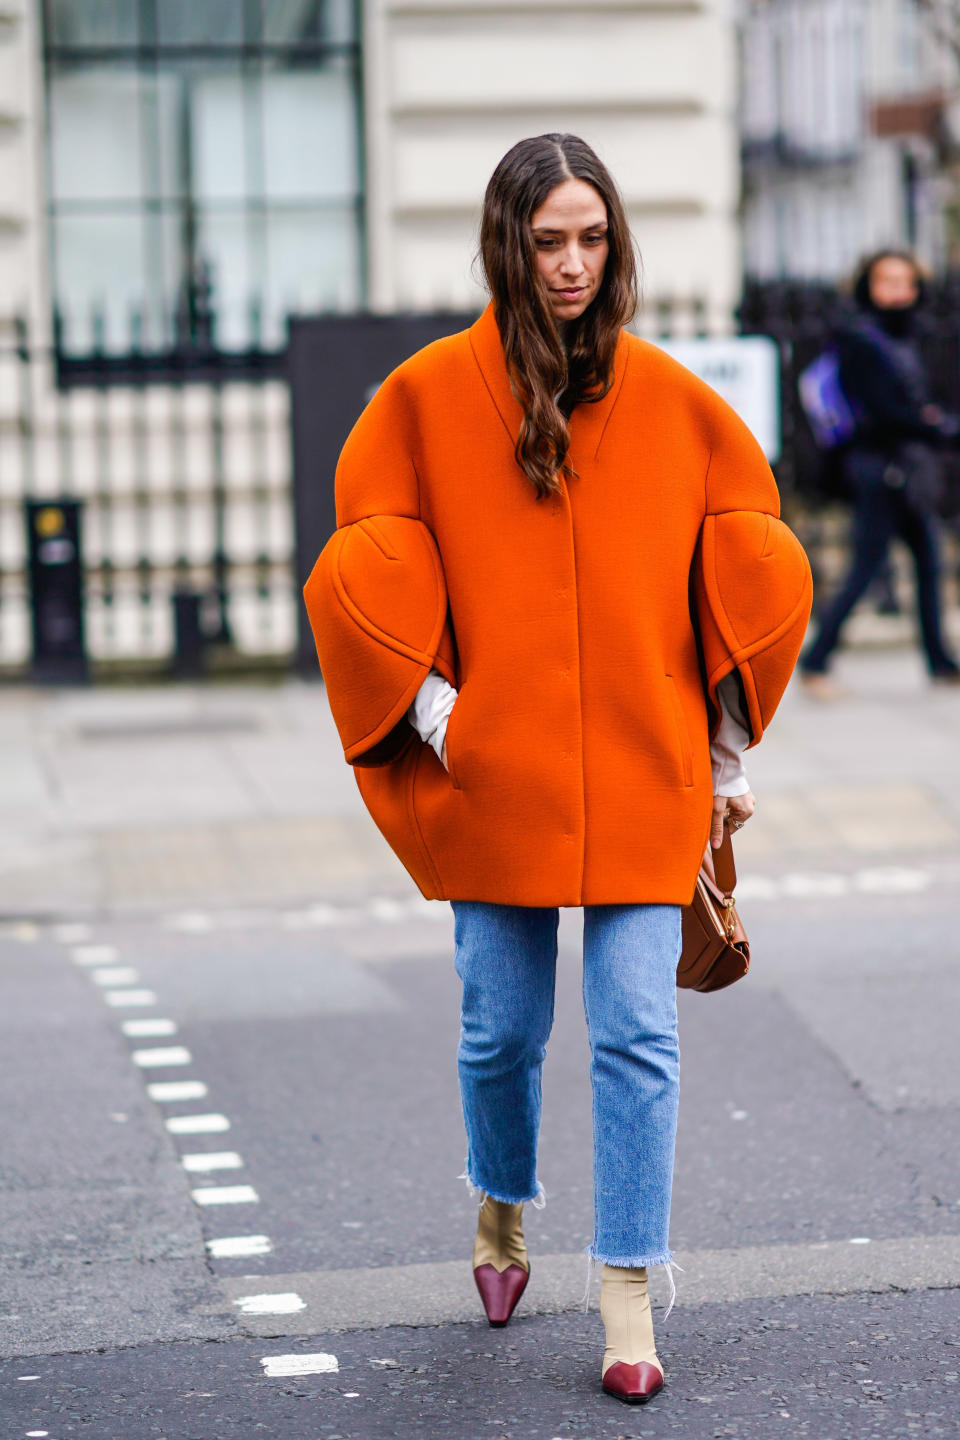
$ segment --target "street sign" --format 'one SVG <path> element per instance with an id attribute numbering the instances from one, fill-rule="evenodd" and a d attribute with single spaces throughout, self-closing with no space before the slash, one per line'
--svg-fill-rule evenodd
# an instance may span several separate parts
<path id="1" fill-rule="evenodd" d="M 655 343 L 710 385 L 729 403 L 749 427 L 771 464 L 779 458 L 781 450 L 781 433 L 778 350 L 775 342 L 768 336 L 743 336 L 724 338 L 693 338 L 667 341 L 658 339 Z"/>

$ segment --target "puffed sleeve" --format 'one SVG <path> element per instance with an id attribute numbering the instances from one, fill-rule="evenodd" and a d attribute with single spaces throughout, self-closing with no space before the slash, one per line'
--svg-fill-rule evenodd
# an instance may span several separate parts
<path id="1" fill-rule="evenodd" d="M 806 554 L 794 534 L 779 517 L 779 497 L 772 473 L 761 448 L 746 425 L 714 391 L 706 403 L 710 450 L 706 479 L 705 516 L 694 561 L 692 586 L 714 734 L 721 718 L 717 686 L 736 670 L 741 685 L 752 745 L 758 742 L 776 710 L 799 656 L 812 604 L 812 578 Z"/>
<path id="2" fill-rule="evenodd" d="M 405 714 L 432 667 L 455 684 L 455 652 L 442 562 L 433 534 L 419 517 L 419 490 L 415 461 L 415 413 L 399 373 L 395 371 L 382 385 L 356 423 L 341 452 L 334 481 L 338 527 L 321 552 L 304 588 L 304 597 L 332 713 L 348 763 L 356 765 L 381 765 L 396 759 L 416 737 Z"/>

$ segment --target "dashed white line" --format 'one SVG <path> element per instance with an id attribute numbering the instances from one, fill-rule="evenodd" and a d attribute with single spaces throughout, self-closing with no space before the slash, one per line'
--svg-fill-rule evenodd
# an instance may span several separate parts
<path id="1" fill-rule="evenodd" d="M 291 1314 L 306 1309 L 306 1302 L 295 1292 L 265 1293 L 241 1297 L 233 1301 L 243 1314 L 256 1315 L 272 1315 Z"/>
<path id="2" fill-rule="evenodd" d="M 270 1378 L 325 1373 L 338 1373 L 339 1365 L 336 1355 L 321 1352 L 313 1354 L 293 1354 L 265 1357 L 260 1362 L 266 1377 Z"/>
<path id="3" fill-rule="evenodd" d="M 191 1052 L 184 1047 L 178 1046 L 163 1047 L 133 1050 L 131 1058 L 134 1064 L 142 1068 L 154 1068 L 178 1066 L 192 1064 Z"/>
<path id="4" fill-rule="evenodd" d="M 261 1235 L 224 1237 L 206 1241 L 206 1247 L 213 1258 L 246 1258 L 270 1253 L 273 1247 L 269 1237 Z"/>
<path id="5" fill-rule="evenodd" d="M 147 1085 L 147 1093 L 152 1100 L 163 1103 L 192 1100 L 205 1098 L 208 1092 L 207 1087 L 203 1082 L 195 1081 L 184 1081 L 180 1082 L 156 1082 Z M 194 1119 L 202 1117 L 182 1117 L 180 1118 Z"/>
<path id="6" fill-rule="evenodd" d="M 172 1134 L 202 1134 L 221 1133 L 230 1130 L 230 1120 L 222 1114 L 211 1113 L 205 1114 L 170 1117 L 165 1122 L 166 1129 Z M 148 1087 L 148 1091 L 154 1087 Z"/>
<path id="7" fill-rule="evenodd" d="M 848 874 L 833 872 L 794 872 L 781 876 L 747 875 L 738 882 L 737 899 L 753 902 L 783 898 L 794 899 L 839 898 L 857 893 L 895 896 L 920 893 L 933 885 L 934 877 L 929 871 L 894 866 L 868 868 Z"/>
<path id="8" fill-rule="evenodd" d="M 66 945 L 78 945 L 89 940 L 92 933 L 91 926 L 81 922 L 70 922 L 54 925 L 52 932 L 54 938 L 60 943 Z"/>
<path id="9" fill-rule="evenodd" d="M 854 877 L 856 888 L 865 893 L 871 894 L 875 893 L 898 894 L 916 893 L 925 889 L 930 885 L 932 878 L 928 872 L 897 867 L 885 867 L 861 871 Z"/>
<path id="10" fill-rule="evenodd" d="M 115 961 L 118 953 L 115 946 L 103 944 L 84 944 L 73 948 L 71 957 L 78 966 L 104 966 L 109 965 Z"/>
<path id="11" fill-rule="evenodd" d="M 104 991 L 104 998 L 107 1004 L 114 1008 L 137 1007 L 147 1007 L 156 1005 L 157 999 L 155 992 L 147 989 L 127 989 L 125 990 Z"/>
<path id="12" fill-rule="evenodd" d="M 407 915 L 409 907 L 406 903 L 385 897 L 375 897 L 369 902 L 368 912 L 372 917 L 385 923 L 393 923 L 402 919 Z"/>
<path id="13" fill-rule="evenodd" d="M 320 928 L 347 923 L 362 916 L 359 910 L 347 910 L 323 903 L 319 903 L 306 910 L 286 912 L 280 916 L 282 928 L 289 930 Z"/>
<path id="14" fill-rule="evenodd" d="M 213 927 L 213 918 L 208 914 L 197 912 L 187 912 L 167 917 L 165 921 L 167 928 L 178 930 L 184 933 L 208 933 Z"/>
<path id="15" fill-rule="evenodd" d="M 254 1187 L 247 1185 L 211 1187 L 195 1189 L 191 1191 L 192 1198 L 198 1205 L 205 1206 L 256 1203 L 260 1200 Z"/>
<path id="16" fill-rule="evenodd" d="M 217 1170 L 242 1168 L 243 1163 L 242 1158 L 237 1152 L 201 1152 L 199 1153 L 183 1155 L 181 1161 L 183 1168 L 192 1173 L 199 1173 Z"/>
<path id="17" fill-rule="evenodd" d="M 129 985 L 133 985 L 137 983 L 140 977 L 135 968 L 124 966 L 107 966 L 91 970 L 92 978 L 97 986 L 107 987 Z"/>
<path id="18" fill-rule="evenodd" d="M 149 1019 L 137 1019 L 124 1021 L 121 1026 L 122 1032 L 130 1038 L 146 1038 L 153 1037 L 157 1038 L 171 1036 L 177 1033 L 178 1027 L 173 1020 L 165 1018 Z"/>

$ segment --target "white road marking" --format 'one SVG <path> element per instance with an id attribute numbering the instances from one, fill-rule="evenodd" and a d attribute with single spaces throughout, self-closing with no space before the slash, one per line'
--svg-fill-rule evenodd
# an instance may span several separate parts
<path id="1" fill-rule="evenodd" d="M 195 1081 L 184 1081 L 182 1082 L 155 1082 L 147 1085 L 147 1093 L 151 1099 L 157 1102 L 171 1102 L 184 1101 L 204 1098 L 208 1094 L 207 1087 L 203 1082 Z M 181 1117 L 185 1118 L 198 1118 L 196 1117 Z"/>
<path id="2" fill-rule="evenodd" d="M 206 1247 L 213 1258 L 245 1258 L 269 1253 L 273 1248 L 269 1237 L 261 1235 L 227 1237 L 206 1241 Z"/>
<path id="3" fill-rule="evenodd" d="M 181 1157 L 183 1168 L 189 1172 L 204 1172 L 221 1169 L 232 1169 L 241 1168 L 243 1164 L 242 1157 L 236 1152 L 202 1152 L 193 1154 L 188 1154 Z"/>
<path id="4" fill-rule="evenodd" d="M 784 876 L 781 882 L 782 895 L 792 898 L 801 898 L 838 897 L 848 894 L 850 890 L 850 880 L 843 875 L 824 872 L 818 873 L 808 873 L 800 872 Z"/>
<path id="5" fill-rule="evenodd" d="M 394 923 L 405 918 L 408 913 L 408 906 L 404 903 L 388 897 L 375 897 L 368 903 L 368 911 L 374 918 L 386 923 Z"/>
<path id="6" fill-rule="evenodd" d="M 260 1362 L 267 1378 L 293 1376 L 323 1373 L 338 1373 L 339 1365 L 336 1355 L 321 1352 L 313 1354 L 294 1354 L 266 1357 L 262 1358 Z"/>
<path id="7" fill-rule="evenodd" d="M 323 928 L 343 922 L 344 913 L 342 909 L 329 904 L 318 903 L 305 910 L 287 912 L 281 915 L 281 924 L 284 929 L 293 930 L 316 928 Z"/>
<path id="8" fill-rule="evenodd" d="M 37 1380 L 41 1378 L 39 1375 L 23 1375 L 17 1378 L 20 1381 L 30 1381 Z"/>
<path id="9" fill-rule="evenodd" d="M 183 1135 L 221 1133 L 230 1130 L 230 1120 L 222 1114 L 211 1113 L 205 1114 L 170 1117 L 164 1123 L 169 1133 Z M 150 1086 L 148 1092 L 154 1088 L 168 1088 Z"/>
<path id="10" fill-rule="evenodd" d="M 27 1437 L 45 1437 L 49 1436 L 49 1432 L 45 1430 L 35 1430 L 33 1431 L 25 1432 Z"/>
<path id="11" fill-rule="evenodd" d="M 848 1243 L 859 1245 L 866 1245 L 871 1243 L 870 1237 L 853 1237 Z"/>
<path id="12" fill-rule="evenodd" d="M 133 1038 L 142 1038 L 171 1036 L 177 1033 L 178 1025 L 171 1019 L 161 1018 L 151 1019 L 137 1019 L 124 1021 L 121 1026 L 122 1032 L 127 1036 Z"/>
<path id="13" fill-rule="evenodd" d="M 255 1189 L 249 1185 L 210 1187 L 191 1190 L 192 1199 L 199 1205 L 204 1206 L 231 1204 L 257 1203 L 260 1199 Z"/>
<path id="14" fill-rule="evenodd" d="M 104 998 L 107 1004 L 113 1008 L 140 1007 L 147 1007 L 155 1005 L 158 1001 L 155 992 L 147 989 L 130 989 L 126 990 L 104 991 Z"/>
<path id="15" fill-rule="evenodd" d="M 116 961 L 118 954 L 116 946 L 102 944 L 83 944 L 75 947 L 72 951 L 71 958 L 79 966 L 104 966 L 109 965 Z"/>
<path id="16" fill-rule="evenodd" d="M 928 887 L 932 878 L 928 872 L 898 867 L 887 867 L 863 870 L 854 877 L 856 888 L 864 893 L 875 894 L 899 894 L 916 893 Z"/>
<path id="17" fill-rule="evenodd" d="M 164 923 L 167 928 L 176 930 L 186 933 L 208 933 L 213 927 L 213 917 L 207 914 L 199 912 L 187 912 L 166 917 Z"/>
<path id="18" fill-rule="evenodd" d="M 95 984 L 105 987 L 136 984 L 140 977 L 138 972 L 133 967 L 121 966 L 107 966 L 94 969 L 91 973 Z"/>
<path id="19" fill-rule="evenodd" d="M 133 1050 L 131 1057 L 134 1063 L 141 1068 L 149 1068 L 168 1067 L 192 1064 L 191 1052 L 184 1047 L 178 1046 L 163 1047 Z"/>
<path id="20" fill-rule="evenodd" d="M 934 882 L 934 876 L 928 871 L 904 867 L 876 867 L 857 871 L 847 875 L 836 872 L 795 872 L 780 876 L 748 875 L 738 882 L 737 899 L 752 902 L 777 899 L 840 898 L 855 892 L 890 896 L 920 893 Z"/>
<path id="21" fill-rule="evenodd" d="M 53 937 L 60 943 L 66 945 L 79 945 L 89 940 L 92 933 L 91 927 L 85 923 L 77 922 L 56 924 L 52 929 Z"/>
<path id="22" fill-rule="evenodd" d="M 359 1398 L 359 1392 L 343 1392 L 343 1398 Z"/>
<path id="23" fill-rule="evenodd" d="M 241 1297 L 233 1301 L 243 1314 L 272 1315 L 295 1313 L 306 1308 L 306 1302 L 294 1291 L 284 1293 L 264 1293 Z"/>

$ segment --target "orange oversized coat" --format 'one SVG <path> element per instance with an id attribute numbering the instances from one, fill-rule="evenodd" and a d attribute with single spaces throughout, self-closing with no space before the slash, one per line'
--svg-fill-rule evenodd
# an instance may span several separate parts
<path id="1" fill-rule="evenodd" d="M 622 330 L 616 351 L 614 386 L 600 402 L 577 405 L 570 419 L 572 478 L 564 478 L 561 494 L 539 500 L 513 455 L 522 412 L 511 390 L 492 302 L 471 328 L 426 346 L 387 376 L 343 446 L 334 484 L 338 528 L 324 548 L 305 587 L 305 598 L 337 731 L 371 816 L 425 896 L 541 906 L 691 901 L 713 808 L 709 737 L 718 720 L 714 687 L 735 667 L 739 670 L 754 744 L 770 720 L 794 667 L 810 610 L 811 572 L 799 542 L 778 518 L 778 494 L 766 459 L 745 424 L 713 390 L 660 349 Z M 449 773 L 404 716 L 432 665 L 460 690 L 446 732 Z"/>

